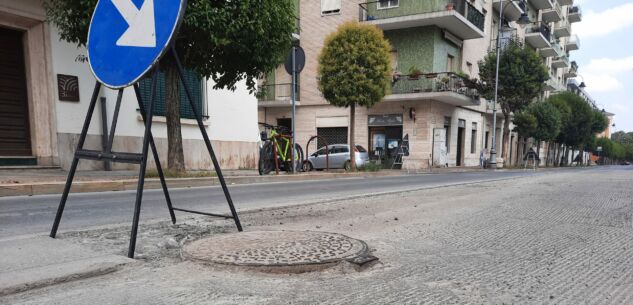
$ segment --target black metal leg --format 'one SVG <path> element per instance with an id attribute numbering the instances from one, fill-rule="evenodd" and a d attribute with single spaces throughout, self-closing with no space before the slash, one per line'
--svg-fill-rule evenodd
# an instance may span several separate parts
<path id="1" fill-rule="evenodd" d="M 142 160 L 140 165 L 138 182 L 132 227 L 128 253 L 128 258 L 133 258 L 134 256 L 136 240 L 142 200 L 147 159 L 153 114 L 153 106 L 156 94 L 156 86 L 158 75 L 158 66 L 156 66 L 152 79 L 151 92 L 149 103 L 145 117 L 146 117 L 145 124 L 145 132 L 143 140 L 142 156 Z"/>
<path id="2" fill-rule="evenodd" d="M 200 130 L 202 134 L 207 148 L 209 152 L 224 193 L 238 231 L 243 231 L 242 227 L 227 186 L 221 170 L 220 165 L 213 150 L 212 145 L 202 121 L 201 113 L 193 101 L 192 95 L 188 84 L 185 82 L 183 68 L 173 45 L 172 46 L 171 51 L 176 63 L 178 72 L 188 99 L 196 118 Z"/>
<path id="3" fill-rule="evenodd" d="M 150 130 L 149 141 L 150 147 L 152 151 L 153 157 L 156 164 L 157 170 L 161 184 L 163 190 L 172 222 L 174 224 L 176 223 L 176 219 L 172 203 L 170 197 L 167 185 L 165 179 L 158 153 L 153 136 Z M 138 85 L 139 84 L 134 84 L 134 88 L 137 99 L 139 106 L 140 112 L 144 122 L 145 122 L 146 115 L 142 101 L 142 99 Z"/>
<path id="4" fill-rule="evenodd" d="M 68 196 L 74 177 L 78 165 L 79 159 L 75 156 L 72 163 L 58 208 L 54 222 L 53 226 L 50 233 L 50 237 L 55 238 L 58 229 Z M 84 144 L 87 133 L 97 101 L 101 86 L 101 83 L 97 81 L 94 88 L 89 107 L 84 123 L 77 146 L 76 151 L 82 149 Z"/>

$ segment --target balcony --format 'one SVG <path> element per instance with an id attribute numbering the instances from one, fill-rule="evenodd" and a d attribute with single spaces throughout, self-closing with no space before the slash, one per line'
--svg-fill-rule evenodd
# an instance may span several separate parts
<path id="1" fill-rule="evenodd" d="M 565 68 L 570 67 L 570 63 L 569 59 L 565 54 L 564 56 L 560 56 L 553 59 L 552 62 L 552 67 L 556 69 Z"/>
<path id="2" fill-rule="evenodd" d="M 553 33 L 558 37 L 569 37 L 571 34 L 571 28 L 570 24 L 566 20 L 562 20 L 555 25 Z"/>
<path id="3" fill-rule="evenodd" d="M 407 101 L 434 100 L 456 106 L 474 106 L 480 104 L 479 94 L 474 85 L 469 79 L 450 72 L 445 72 L 441 73 L 432 73 L 422 74 L 417 77 L 413 77 L 405 75 L 399 77 L 399 79 L 392 84 L 392 93 L 386 96 L 384 101 Z"/>
<path id="4" fill-rule="evenodd" d="M 579 6 L 573 6 L 568 8 L 568 19 L 570 23 L 580 22 L 582 19 L 582 12 Z"/>
<path id="5" fill-rule="evenodd" d="M 579 50 L 580 46 L 579 39 L 577 35 L 571 35 L 565 44 L 565 47 L 567 51 L 570 51 Z"/>
<path id="6" fill-rule="evenodd" d="M 557 57 L 565 55 L 565 54 L 562 48 L 558 42 L 554 41 L 550 42 L 550 47 L 547 47 L 540 50 L 540 54 L 544 57 Z"/>
<path id="7" fill-rule="evenodd" d="M 258 101 L 258 107 L 287 107 L 292 106 L 292 83 L 282 83 L 280 84 L 270 84 L 260 85 L 256 94 Z M 298 84 L 297 87 L 296 91 L 297 97 L 297 101 L 296 105 L 300 105 L 300 89 Z"/>
<path id="8" fill-rule="evenodd" d="M 558 3 L 562 6 L 566 6 L 573 5 L 574 0 L 558 0 Z"/>
<path id="9" fill-rule="evenodd" d="M 436 26 L 447 30 L 462 40 L 484 38 L 484 29 L 485 15 L 465 0 L 440 0 L 434 1 L 400 0 L 398 6 L 386 8 L 379 7 L 384 2 L 376 1 L 363 3 L 359 4 L 359 21 L 366 22 L 375 25 L 383 30 L 391 30 L 427 26 Z"/>
<path id="10" fill-rule="evenodd" d="M 558 83 L 555 78 L 552 78 L 551 74 L 549 79 L 545 82 L 545 86 L 543 87 L 543 91 L 555 91 L 558 87 Z"/>
<path id="11" fill-rule="evenodd" d="M 494 0 L 493 4 L 493 8 L 498 11 L 499 11 L 502 1 L 503 3 L 503 7 L 504 15 L 507 20 L 513 21 L 518 20 L 521 15 L 525 12 L 525 5 L 526 7 L 525 1 L 498 0 Z"/>
<path id="12" fill-rule="evenodd" d="M 538 10 L 542 10 L 549 9 L 553 8 L 554 4 L 552 1 L 553 0 L 530 0 L 529 2 Z"/>
<path id="13" fill-rule="evenodd" d="M 572 61 L 571 64 L 570 68 L 564 73 L 564 77 L 567 78 L 573 78 L 577 77 L 577 73 L 578 67 L 577 63 L 574 61 Z"/>
<path id="14" fill-rule="evenodd" d="M 557 4 L 555 4 L 553 8 L 549 9 L 546 9 L 542 11 L 542 18 L 543 22 L 547 23 L 558 22 L 562 20 L 562 12 L 561 7 Z"/>
<path id="15" fill-rule="evenodd" d="M 526 29 L 525 41 L 533 47 L 536 48 L 546 48 L 551 47 L 550 41 L 551 37 L 551 31 L 550 27 L 543 23 L 534 24 Z"/>

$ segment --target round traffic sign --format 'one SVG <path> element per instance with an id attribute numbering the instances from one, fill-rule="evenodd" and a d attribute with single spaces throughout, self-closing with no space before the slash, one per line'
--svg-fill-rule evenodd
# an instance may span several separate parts
<path id="1" fill-rule="evenodd" d="M 87 40 L 88 57 L 91 69 L 98 81 L 111 88 L 121 88 L 129 86 L 136 82 L 157 63 L 170 45 L 184 14 L 186 0 L 99 0 L 92 17 Z"/>
<path id="2" fill-rule="evenodd" d="M 299 46 L 294 46 L 291 51 L 285 62 L 284 66 L 287 73 L 291 75 L 292 75 L 293 69 L 292 64 L 293 50 L 295 54 L 295 69 L 294 69 L 296 73 L 300 73 L 303 69 L 305 65 L 305 53 L 303 49 Z"/>

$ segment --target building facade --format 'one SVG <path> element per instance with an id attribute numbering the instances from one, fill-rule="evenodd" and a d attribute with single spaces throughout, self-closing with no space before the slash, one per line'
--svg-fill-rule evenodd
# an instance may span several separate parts
<path id="1" fill-rule="evenodd" d="M 69 167 L 79 137 L 95 83 L 95 79 L 86 60 L 86 50 L 60 40 L 60 36 L 54 26 L 46 22 L 45 12 L 39 0 L 0 0 L 0 96 L 0 165 L 32 165 Z M 187 73 L 189 83 L 193 89 L 196 102 L 205 112 L 204 124 L 223 166 L 227 168 L 255 168 L 258 154 L 257 99 L 248 93 L 244 84 L 240 84 L 236 91 L 214 90 L 212 81 L 201 80 L 191 73 Z M 124 90 L 113 150 L 124 152 L 140 152 L 144 128 L 133 89 Z M 183 94 L 181 94 L 181 120 L 186 169 L 212 169 L 212 164 L 196 122 Z M 86 148 L 101 149 L 104 126 L 101 119 L 104 115 L 109 127 L 111 123 L 118 91 L 103 88 L 99 96 L 99 103 L 91 124 L 86 142 Z M 167 146 L 164 99 L 158 99 L 153 126 L 153 132 L 160 155 L 166 167 Z M 104 169 L 103 162 L 81 160 L 79 168 L 84 170 Z M 112 165 L 116 169 L 134 168 L 132 165 L 117 163 Z M 147 82 L 141 81 L 142 95 L 148 95 Z M 154 167 L 152 157 L 149 167 Z"/>
<path id="2" fill-rule="evenodd" d="M 502 44 L 510 38 L 517 39 L 540 53 L 552 76 L 541 97 L 565 90 L 567 78 L 574 77 L 575 71 L 568 59 L 569 52 L 578 48 L 578 38 L 571 36 L 569 23 L 580 20 L 579 9 L 569 0 L 540 0 L 520 1 L 498 0 L 443 0 L 433 1 L 399 0 L 366 1 L 358 0 L 296 0 L 301 27 L 295 38 L 306 54 L 306 66 L 299 78 L 296 118 L 296 134 L 298 142 L 303 146 L 311 136 L 320 135 L 331 144 L 348 142 L 349 110 L 330 106 L 319 93 L 317 83 L 318 55 L 323 45 L 324 38 L 344 22 L 357 21 L 377 26 L 383 30 L 392 47 L 391 57 L 394 75 L 400 75 L 393 83 L 391 93 L 371 109 L 357 108 L 355 142 L 366 147 L 373 159 L 380 160 L 388 167 L 395 157 L 396 149 L 406 134 L 409 138 L 410 154 L 405 161 L 421 169 L 430 166 L 479 166 L 482 153 L 487 157 L 492 144 L 492 132 L 496 134 L 498 155 L 501 156 L 503 116 L 500 110 L 497 114 L 497 128 L 493 131 L 491 103 L 481 98 L 469 80 L 478 76 L 478 63 L 491 50 L 495 49 L 497 36 Z M 290 77 L 281 66 L 260 83 L 268 89 L 259 99 L 258 121 L 276 125 L 291 125 Z M 510 132 L 510 147 L 507 164 L 515 164 L 518 160 L 519 148 L 518 137 Z M 519 25 L 515 21 L 526 12 L 533 24 Z M 501 1 L 504 5 L 502 21 L 498 18 Z M 500 33 L 498 23 L 503 22 Z"/>

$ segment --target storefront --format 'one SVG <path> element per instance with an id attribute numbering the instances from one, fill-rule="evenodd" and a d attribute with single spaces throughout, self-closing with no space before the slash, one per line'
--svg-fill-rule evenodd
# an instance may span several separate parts
<path id="1" fill-rule="evenodd" d="M 370 159 L 382 164 L 386 168 L 390 168 L 396 158 L 396 154 L 399 146 L 402 142 L 403 134 L 403 118 L 402 114 L 388 114 L 384 115 L 368 115 L 369 140 L 368 138 Z"/>

